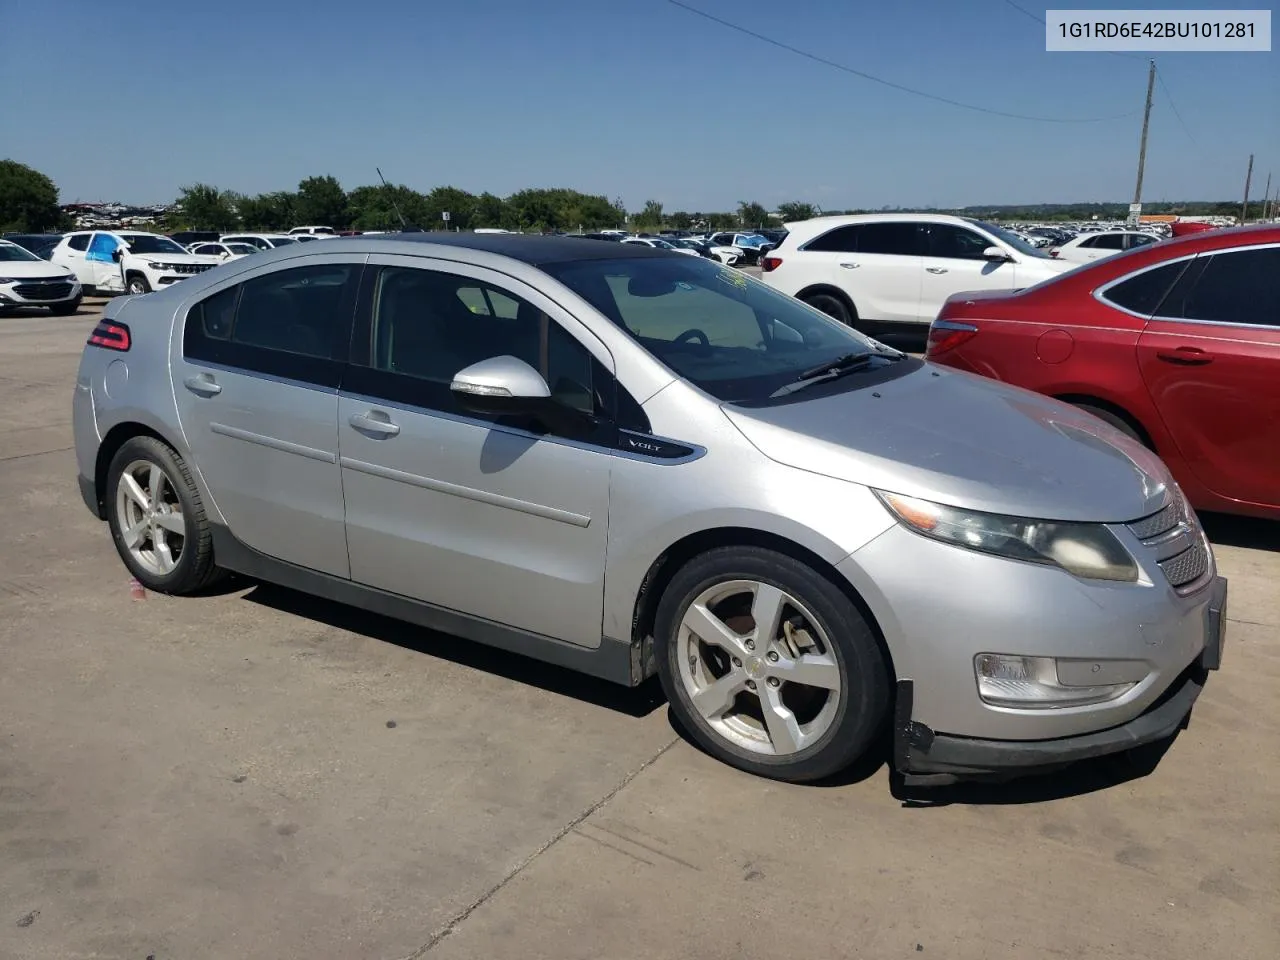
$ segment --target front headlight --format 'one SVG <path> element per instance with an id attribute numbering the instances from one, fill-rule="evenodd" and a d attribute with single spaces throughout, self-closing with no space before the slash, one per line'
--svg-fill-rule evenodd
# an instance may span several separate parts
<path id="1" fill-rule="evenodd" d="M 168 265 L 162 262 L 152 261 L 147 261 L 148 268 L 159 271 L 168 269 Z"/>
<path id="2" fill-rule="evenodd" d="M 876 491 L 877 495 L 897 519 L 916 532 L 950 544 L 1011 559 L 1058 566 L 1079 577 L 1135 583 L 1140 575 L 1136 563 L 1112 532 L 1101 524 L 1024 519 L 961 509 L 888 492 Z"/>

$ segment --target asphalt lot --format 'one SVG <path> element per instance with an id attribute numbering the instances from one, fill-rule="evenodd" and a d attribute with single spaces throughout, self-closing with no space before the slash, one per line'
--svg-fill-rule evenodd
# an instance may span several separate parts
<path id="1" fill-rule="evenodd" d="M 96 312 L 0 318 L 0 771 L 0 958 L 192 960 L 196 958 L 734 958 L 776 956 L 992 958 L 1116 957 L 1173 959 L 1280 957 L 1280 524 L 1208 517 L 1221 569 L 1233 581 L 1226 658 L 1173 746 L 1138 761 L 1100 763 L 1017 783 L 894 796 L 885 767 L 862 769 L 838 784 L 801 788 L 752 779 L 703 756 L 675 734 L 656 686 L 627 691 L 286 591 L 241 581 L 228 591 L 199 599 L 133 598 L 105 527 L 86 513 L 76 491 L 69 408 L 78 355 Z"/>

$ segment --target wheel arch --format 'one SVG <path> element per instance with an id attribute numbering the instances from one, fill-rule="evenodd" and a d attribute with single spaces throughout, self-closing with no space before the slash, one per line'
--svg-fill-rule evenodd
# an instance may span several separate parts
<path id="1" fill-rule="evenodd" d="M 644 659 L 646 675 L 653 672 L 653 659 L 650 654 L 657 608 L 667 586 L 678 571 L 695 558 L 713 549 L 725 547 L 757 547 L 772 550 L 800 561 L 831 582 L 853 603 L 868 625 L 891 673 L 891 682 L 896 682 L 896 668 L 881 626 L 870 606 L 855 587 L 826 559 L 808 547 L 778 533 L 743 527 L 724 526 L 705 529 L 685 536 L 669 546 L 651 563 L 643 578 L 635 600 L 632 622 L 632 643 L 647 651 Z"/>
<path id="2" fill-rule="evenodd" d="M 1141 419 L 1124 406 L 1111 400 L 1085 392 L 1053 393 L 1053 398 L 1076 406 L 1090 406 L 1107 411 L 1129 425 L 1137 432 L 1142 443 L 1149 449 L 1159 454 L 1152 432 L 1146 426 Z"/>
<path id="3" fill-rule="evenodd" d="M 103 437 L 96 452 L 94 474 L 94 495 L 96 500 L 99 519 L 106 518 L 104 499 L 106 488 L 107 472 L 113 459 L 118 451 L 128 440 L 141 436 L 151 437 L 175 449 L 179 449 L 170 439 L 149 425 L 133 420 L 118 423 L 111 427 Z"/>

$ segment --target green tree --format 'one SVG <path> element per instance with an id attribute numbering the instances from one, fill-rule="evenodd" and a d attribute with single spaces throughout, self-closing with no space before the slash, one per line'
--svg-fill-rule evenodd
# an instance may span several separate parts
<path id="1" fill-rule="evenodd" d="M 350 226 L 347 195 L 335 177 L 326 175 L 309 177 L 299 183 L 293 212 L 301 225 L 325 225 L 341 230 Z"/>
<path id="2" fill-rule="evenodd" d="M 52 180 L 45 175 L 26 165 L 13 160 L 0 160 L 0 230 L 18 232 L 42 232 L 59 226 L 63 218 L 58 203 L 58 191 Z"/>
<path id="3" fill-rule="evenodd" d="M 794 222 L 812 219 L 819 215 L 818 207 L 807 202 L 795 201 L 779 204 L 778 212 L 783 222 Z"/>
<path id="4" fill-rule="evenodd" d="M 737 214 L 731 213 L 710 213 L 706 215 L 709 229 L 716 230 L 720 230 L 731 229 L 739 225 L 739 219 Z"/>
<path id="5" fill-rule="evenodd" d="M 246 196 L 238 199 L 237 209 L 245 229 L 272 231 L 286 230 L 297 224 L 296 209 L 296 195 L 285 190 L 251 197 Z"/>
<path id="6" fill-rule="evenodd" d="M 235 204 L 237 199 L 235 195 L 204 183 L 197 183 L 181 188 L 177 203 L 181 213 L 177 216 L 168 218 L 173 222 L 178 222 L 191 229 L 229 231 L 237 227 L 239 221 Z"/>
<path id="7" fill-rule="evenodd" d="M 427 228 L 432 226 L 426 196 L 404 185 L 372 185 L 357 188 L 348 194 L 348 202 L 354 228 L 362 230 L 402 230 L 401 216 L 404 220 L 403 226 Z"/>
<path id="8" fill-rule="evenodd" d="M 441 186 L 433 189 L 426 197 L 427 220 L 419 225 L 428 230 L 441 228 L 467 230 L 475 226 L 476 198 L 468 192 L 452 186 Z M 445 211 L 451 215 L 447 225 L 443 220 L 442 215 Z"/>
<path id="9" fill-rule="evenodd" d="M 475 203 L 472 227 L 480 227 L 497 228 L 501 227 L 504 218 L 505 204 L 501 198 L 489 192 L 485 192 L 475 199 Z"/>
<path id="10" fill-rule="evenodd" d="M 738 216 L 744 228 L 754 228 L 766 226 L 770 219 L 768 212 L 763 206 L 755 202 L 740 201 L 738 207 Z"/>
<path id="11" fill-rule="evenodd" d="M 636 226 L 645 229 L 661 228 L 664 222 L 663 205 L 655 200 L 648 200 L 641 211 L 634 216 L 633 221 Z"/>
<path id="12" fill-rule="evenodd" d="M 670 224 L 674 229 L 683 230 L 687 230 L 693 225 L 693 216 L 686 212 L 682 211 L 672 212 L 668 219 Z"/>

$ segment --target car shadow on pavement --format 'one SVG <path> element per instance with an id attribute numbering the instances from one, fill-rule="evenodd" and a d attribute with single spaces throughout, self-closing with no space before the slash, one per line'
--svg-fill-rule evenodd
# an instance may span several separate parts
<path id="1" fill-rule="evenodd" d="M 904 808 L 915 809 L 956 805 L 1001 805 L 1042 803 L 1109 789 L 1150 775 L 1177 738 L 1177 735 L 1118 754 L 1079 762 L 1045 773 L 1025 775 L 1015 779 L 962 781 L 950 785 L 925 787 L 904 785 L 902 777 L 896 774 L 891 776 L 891 791 Z"/>
<path id="2" fill-rule="evenodd" d="M 1269 520 L 1244 516 L 1207 512 L 1198 514 L 1203 526 L 1213 544 L 1280 552 L 1280 521 Z"/>
<path id="3" fill-rule="evenodd" d="M 242 598 L 266 607 L 471 668 L 638 718 L 646 716 L 667 702 L 655 676 L 636 687 L 629 688 L 550 664 L 339 603 L 272 584 L 258 583 L 235 577 L 238 587 L 255 584 Z"/>

